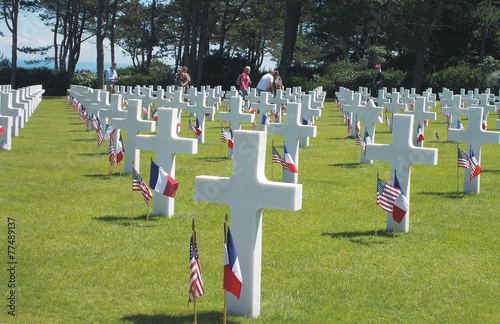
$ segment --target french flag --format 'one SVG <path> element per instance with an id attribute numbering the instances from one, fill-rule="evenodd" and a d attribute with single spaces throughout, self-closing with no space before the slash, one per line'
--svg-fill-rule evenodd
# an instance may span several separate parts
<path id="1" fill-rule="evenodd" d="M 398 223 L 400 223 L 403 219 L 407 212 L 409 208 L 409 202 L 407 198 L 402 190 L 400 185 L 396 174 L 395 173 L 394 183 L 394 187 L 395 187 L 401 190 L 401 192 L 395 200 L 394 203 L 392 216 L 393 214 L 393 219 Z"/>
<path id="2" fill-rule="evenodd" d="M 419 124 L 418 123 L 417 132 L 417 141 L 416 139 L 417 143 L 423 142 L 424 138 L 421 125 Z"/>
<path id="3" fill-rule="evenodd" d="M 6 132 L 6 129 L 4 127 L 0 126 L 0 135 L 1 135 Z"/>
<path id="4" fill-rule="evenodd" d="M 125 151 L 124 148 L 124 146 L 121 134 L 120 132 L 118 144 L 117 146 L 116 161 L 117 164 L 121 162 L 123 160 Z"/>
<path id="5" fill-rule="evenodd" d="M 285 145 L 284 146 L 284 160 L 288 167 L 288 170 L 293 173 L 298 173 L 298 169 L 294 162 Z"/>
<path id="6" fill-rule="evenodd" d="M 224 247 L 224 271 L 223 286 L 224 290 L 231 292 L 238 300 L 240 297 L 241 290 L 242 284 L 242 277 L 238 258 L 234 244 L 229 227 L 227 229 L 227 238 L 226 243 Z"/>
<path id="7" fill-rule="evenodd" d="M 267 126 L 271 123 L 271 119 L 265 114 L 263 114 L 261 120 L 261 124 Z"/>
<path id="8" fill-rule="evenodd" d="M 178 186 L 178 182 L 167 173 L 158 165 L 155 162 L 151 161 L 150 177 L 150 181 L 149 186 L 155 191 L 171 198 L 175 198 Z"/>
<path id="9" fill-rule="evenodd" d="M 232 129 L 229 129 L 229 132 L 230 138 L 226 139 L 228 140 L 228 147 L 229 149 L 233 149 L 234 147 L 234 143 L 233 139 L 234 135 Z"/>

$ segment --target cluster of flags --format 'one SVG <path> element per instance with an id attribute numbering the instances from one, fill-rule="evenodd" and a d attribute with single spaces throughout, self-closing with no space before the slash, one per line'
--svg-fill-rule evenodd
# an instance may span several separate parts
<path id="1" fill-rule="evenodd" d="M 227 143 L 229 149 L 233 149 L 234 145 L 233 138 L 234 137 L 232 129 L 230 127 L 229 131 L 225 129 L 225 128 L 221 126 L 221 141 L 224 143 L 228 142 Z"/>
<path id="2" fill-rule="evenodd" d="M 407 212 L 409 208 L 409 202 L 407 198 L 402 190 L 400 185 L 396 173 L 394 179 L 394 185 L 391 185 L 377 177 L 377 196 L 376 203 L 381 206 L 381 208 L 387 212 L 392 214 L 393 219 L 398 223 L 402 221 Z"/>
<path id="3" fill-rule="evenodd" d="M 356 145 L 361 146 L 364 152 L 366 152 L 366 146 L 367 144 L 371 144 L 371 138 L 366 128 L 363 137 L 363 139 L 362 140 L 358 131 L 355 136 L 355 141 Z"/>
<path id="4" fill-rule="evenodd" d="M 179 183 L 171 176 L 166 172 L 157 164 L 153 161 L 151 161 L 149 188 L 135 168 L 132 169 L 132 191 L 140 191 L 145 201 L 148 205 L 153 197 L 150 188 L 155 191 L 168 197 L 175 198 Z"/>
<path id="5" fill-rule="evenodd" d="M 457 167 L 461 167 L 466 168 L 469 172 L 470 176 L 470 180 L 471 180 L 477 176 L 481 173 L 482 173 L 482 170 L 477 161 L 473 152 L 472 147 L 471 147 L 469 151 L 469 155 L 468 155 L 459 148 L 458 149 L 458 156 Z"/>
<path id="6" fill-rule="evenodd" d="M 188 121 L 188 129 L 192 131 L 198 136 L 200 136 L 202 134 L 202 130 L 201 130 L 198 118 L 197 116 L 196 119 L 195 124 L 192 124 L 190 118 Z"/>
<path id="7" fill-rule="evenodd" d="M 298 173 L 298 169 L 287 149 L 285 145 L 283 145 L 284 153 L 283 157 L 281 156 L 273 144 L 272 149 L 272 162 L 275 163 L 279 163 L 282 165 L 283 169 L 287 170 L 293 173 Z"/>
<path id="8" fill-rule="evenodd" d="M 238 299 L 240 298 L 243 281 L 237 253 L 232 236 L 231 232 L 226 220 L 224 223 L 224 254 L 223 277 L 223 287 L 224 291 L 230 292 Z M 201 266 L 198 249 L 196 233 L 193 219 L 193 229 L 190 241 L 189 263 L 190 267 L 190 280 L 188 298 L 188 304 L 196 300 L 195 299 L 204 295 L 205 291 Z"/>

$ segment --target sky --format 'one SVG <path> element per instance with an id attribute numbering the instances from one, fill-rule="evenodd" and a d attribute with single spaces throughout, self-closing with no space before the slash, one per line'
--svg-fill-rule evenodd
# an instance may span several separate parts
<path id="1" fill-rule="evenodd" d="M 29 15 L 20 14 L 19 18 L 18 47 L 28 46 L 31 47 L 42 47 L 52 45 L 52 41 L 53 35 L 49 27 L 45 26 L 39 18 L 37 14 L 27 14 Z M 5 58 L 11 59 L 11 52 L 12 36 L 3 18 L 0 22 L 0 30 L 5 36 L 0 38 L 0 51 Z M 96 54 L 95 39 L 90 39 L 82 44 L 82 47 L 79 62 L 96 62 Z M 115 60 L 119 66 L 126 66 L 132 64 L 131 57 L 123 55 L 121 48 L 115 48 Z M 40 59 L 41 55 L 26 54 L 18 51 L 18 64 L 22 61 Z M 106 48 L 105 53 L 105 65 L 109 65 L 110 53 Z M 53 56 L 50 49 L 47 55 Z"/>

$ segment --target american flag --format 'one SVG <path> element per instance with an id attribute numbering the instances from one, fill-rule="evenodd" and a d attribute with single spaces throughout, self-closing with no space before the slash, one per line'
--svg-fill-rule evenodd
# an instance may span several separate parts
<path id="1" fill-rule="evenodd" d="M 393 206 L 396 199 L 401 193 L 400 189 L 387 183 L 379 178 L 377 180 L 377 198 L 376 203 L 382 207 L 386 212 L 391 213 L 393 212 Z"/>
<path id="2" fill-rule="evenodd" d="M 110 165 L 115 165 L 116 163 L 116 157 L 114 149 L 112 144 L 110 141 L 109 146 L 109 159 Z"/>
<path id="3" fill-rule="evenodd" d="M 365 142 L 360 138 L 359 133 L 356 133 L 355 139 L 356 141 L 356 145 L 357 145 L 361 146 L 364 151 L 365 149 Z"/>
<path id="4" fill-rule="evenodd" d="M 468 155 L 459 148 L 458 149 L 458 154 L 457 167 L 462 167 L 468 169 L 469 169 L 469 159 Z"/>
<path id="5" fill-rule="evenodd" d="M 227 140 L 231 139 L 231 136 L 229 132 L 223 127 L 221 127 L 221 140 L 224 144 Z"/>
<path id="6" fill-rule="evenodd" d="M 188 129 L 193 131 L 197 136 L 200 136 L 202 132 L 200 128 L 200 126 L 198 118 L 196 118 L 196 124 L 194 125 L 192 124 L 190 118 L 188 121 Z"/>
<path id="7" fill-rule="evenodd" d="M 202 275 L 201 265 L 199 259 L 197 243 L 196 238 L 196 232 L 194 231 L 191 237 L 190 244 L 190 283 L 188 299 L 188 304 L 198 297 L 202 296 L 205 292 Z"/>
<path id="8" fill-rule="evenodd" d="M 97 143 L 100 147 L 104 139 L 104 136 L 100 128 L 100 127 L 96 130 L 97 138 Z"/>
<path id="9" fill-rule="evenodd" d="M 132 171 L 133 175 L 132 190 L 135 191 L 141 191 L 141 192 L 146 203 L 149 203 L 152 198 L 152 195 L 150 190 L 137 171 L 136 171 L 134 167 Z"/>
<path id="10" fill-rule="evenodd" d="M 274 146 L 272 146 L 272 152 L 273 150 L 272 157 L 272 162 L 275 163 L 280 163 L 284 169 L 288 170 L 288 166 L 284 158 L 282 157 Z"/>

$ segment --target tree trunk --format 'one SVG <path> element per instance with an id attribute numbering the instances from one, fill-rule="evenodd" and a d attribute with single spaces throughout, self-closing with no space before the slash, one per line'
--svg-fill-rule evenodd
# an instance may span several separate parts
<path id="1" fill-rule="evenodd" d="M 282 55 L 279 64 L 280 73 L 283 78 L 286 77 L 286 72 L 292 61 L 294 49 L 296 41 L 299 23 L 300 21 L 302 4 L 303 0 L 289 0 L 291 1 L 286 1 L 285 10 L 284 39 L 283 37 Z"/>

